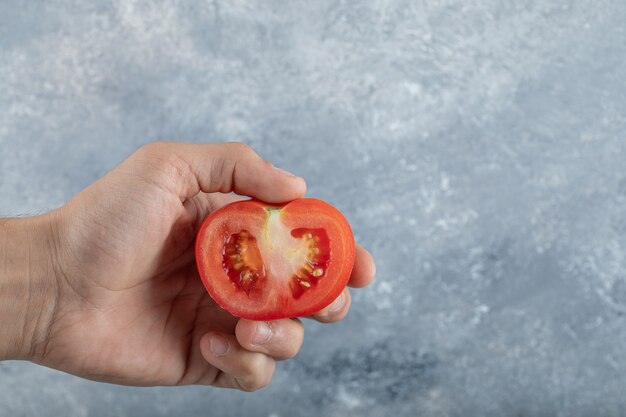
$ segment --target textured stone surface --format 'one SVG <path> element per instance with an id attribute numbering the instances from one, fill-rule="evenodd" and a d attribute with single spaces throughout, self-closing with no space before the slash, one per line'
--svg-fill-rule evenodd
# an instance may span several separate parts
<path id="1" fill-rule="evenodd" d="M 221 2 L 67 1 L 0 2 L 0 215 L 25 215 L 54 208 L 117 164 L 141 144 L 154 139 L 201 141 L 245 140 L 272 162 L 307 178 L 311 195 L 328 200 L 346 213 L 360 241 L 378 258 L 378 282 L 367 290 L 355 291 L 352 313 L 343 323 L 331 326 L 308 323 L 305 345 L 297 359 L 280 364 L 272 387 L 253 394 L 196 387 L 139 389 L 94 383 L 25 363 L 0 363 L 0 415 L 80 416 L 207 416 L 445 416 L 490 415 L 575 416 L 626 415 L 626 52 L 626 4 L 622 1 L 512 1 L 492 0 Z"/>

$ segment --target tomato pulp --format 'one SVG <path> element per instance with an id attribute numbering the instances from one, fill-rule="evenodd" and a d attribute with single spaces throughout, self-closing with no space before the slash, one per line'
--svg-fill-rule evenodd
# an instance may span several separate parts
<path id="1" fill-rule="evenodd" d="M 252 320 L 268 320 L 309 315 L 321 310 L 338 297 L 347 284 L 353 267 L 355 254 L 355 243 L 349 223 L 338 210 L 321 200 L 302 198 L 283 204 L 272 204 L 254 200 L 247 200 L 233 203 L 216 210 L 205 219 L 198 232 L 195 250 L 197 266 L 204 285 L 211 297 L 223 308 L 236 316 Z"/>

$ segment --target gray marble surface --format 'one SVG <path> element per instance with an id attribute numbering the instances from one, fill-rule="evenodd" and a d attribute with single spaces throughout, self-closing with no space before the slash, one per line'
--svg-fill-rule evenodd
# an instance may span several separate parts
<path id="1" fill-rule="evenodd" d="M 376 255 L 379 279 L 370 289 L 355 291 L 351 315 L 336 326 L 308 323 L 304 349 L 295 360 L 280 364 L 272 386 L 252 394 L 206 388 L 133 388 L 94 383 L 25 363 L 0 362 L 0 415 L 77 416 L 495 416 L 626 416 L 626 23 L 626 4 L 623 0 L 571 1 L 445 0 L 208 2 L 162 1 L 0 1 L 0 215 L 28 215 L 56 207 L 124 159 L 141 144 L 158 139 L 196 141 L 245 140 L 269 160 L 308 179 L 310 196 L 326 199 L 346 213 L 359 240 Z"/>

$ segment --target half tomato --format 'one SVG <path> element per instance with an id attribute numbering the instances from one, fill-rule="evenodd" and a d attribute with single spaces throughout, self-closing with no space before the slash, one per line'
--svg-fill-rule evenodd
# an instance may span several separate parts
<path id="1" fill-rule="evenodd" d="M 253 200 L 240 201 L 225 206 L 209 215 L 204 221 L 198 233 L 195 250 L 198 269 L 205 287 L 213 299 L 223 308 L 236 316 L 252 320 L 268 320 L 309 315 L 321 310 L 338 297 L 347 284 L 353 267 L 355 255 L 355 243 L 349 223 L 337 209 L 320 200 L 303 198 L 279 205 Z"/>

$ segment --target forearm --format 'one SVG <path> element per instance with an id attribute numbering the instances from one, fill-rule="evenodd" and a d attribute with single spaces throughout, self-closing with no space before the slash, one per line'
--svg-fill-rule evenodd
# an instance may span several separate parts
<path id="1" fill-rule="evenodd" d="M 53 317 L 56 304 L 56 276 L 54 269 L 56 246 L 53 222 L 54 213 L 30 218 L 0 219 L 0 360 L 13 359 L 32 359 L 41 353 L 44 348 L 48 329 Z"/>

